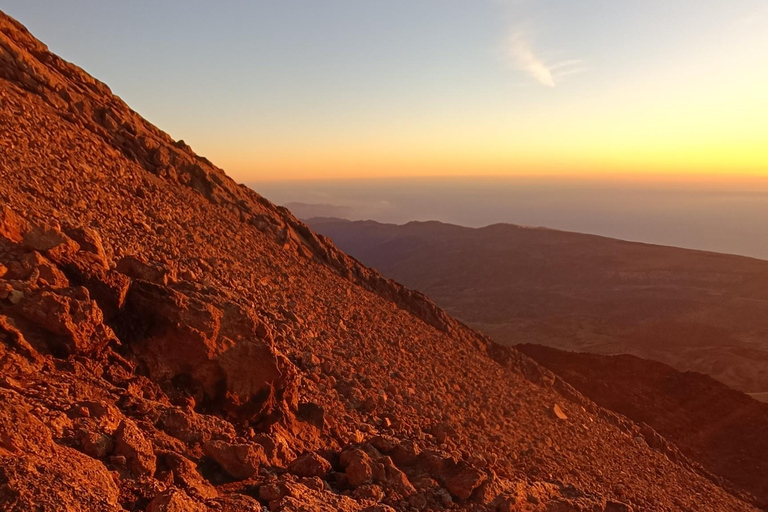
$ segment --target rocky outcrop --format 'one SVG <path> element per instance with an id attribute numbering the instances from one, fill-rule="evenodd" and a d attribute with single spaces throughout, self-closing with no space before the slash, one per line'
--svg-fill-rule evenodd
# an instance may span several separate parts
<path id="1" fill-rule="evenodd" d="M 195 403 L 216 403 L 225 410 L 250 421 L 260 421 L 279 413 L 281 407 L 296 408 L 296 371 L 291 363 L 274 350 L 267 329 L 235 303 L 224 304 L 220 307 L 161 285 L 137 279 L 132 286 L 127 299 L 127 315 L 132 326 L 130 336 L 138 339 L 133 345 L 138 358 L 146 365 L 153 380 L 175 386 L 186 392 Z"/>
<path id="2" fill-rule="evenodd" d="M 169 511 L 338 510 L 602 510 L 623 505 L 638 510 L 754 510 L 746 501 L 630 435 L 638 426 L 587 401 L 563 400 L 557 380 L 529 359 L 497 351 L 491 342 L 454 320 L 421 295 L 394 284 L 338 251 L 283 210 L 230 180 L 212 164 L 141 119 L 102 84 L 52 54 L 15 22 L 0 14 L 0 400 L 0 509 Z M 553 416 L 553 403 L 561 407 L 565 420 Z"/>

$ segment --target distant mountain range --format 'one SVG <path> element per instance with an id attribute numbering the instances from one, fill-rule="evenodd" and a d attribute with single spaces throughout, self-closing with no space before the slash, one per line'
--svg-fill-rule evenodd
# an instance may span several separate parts
<path id="1" fill-rule="evenodd" d="M 453 315 L 504 344 L 535 343 L 564 349 L 604 354 L 631 354 L 663 362 L 681 370 L 693 370 L 708 374 L 734 388 L 764 398 L 768 384 L 768 261 L 729 255 L 629 242 L 585 234 L 501 224 L 475 229 L 434 222 L 413 222 L 403 225 L 316 218 L 307 221 L 314 230 L 330 237 L 341 249 L 406 286 L 422 291 Z"/>
<path id="2" fill-rule="evenodd" d="M 748 485 L 733 487 L 647 427 L 601 407 L 518 350 L 500 345 L 453 318 L 422 293 L 406 288 L 355 260 L 282 208 L 229 178 L 220 168 L 145 120 L 95 78 L 53 54 L 17 22 L 0 12 L 0 511 L 123 512 L 316 512 L 509 511 L 533 512 L 758 511 L 762 503 Z M 496 321 L 519 322 L 520 337 L 531 338 L 550 317 L 554 336 L 573 331 L 576 322 L 604 322 L 605 339 L 618 332 L 601 304 L 610 288 L 626 279 L 633 296 L 643 296 L 631 267 L 619 266 L 628 276 L 599 280 L 616 256 L 574 235 L 500 227 L 477 231 L 482 237 L 459 240 L 452 226 L 426 225 L 446 240 L 443 245 L 418 237 L 368 245 L 366 256 L 418 261 L 411 276 L 425 278 L 423 289 L 447 289 L 457 305 L 479 301 L 469 312 L 485 312 L 494 325 L 514 333 L 514 325 Z M 743 274 L 701 274 L 705 294 L 728 288 L 723 312 L 706 308 L 704 315 L 741 314 L 757 336 L 765 284 L 752 260 L 743 259 Z M 699 295 L 695 280 L 664 259 L 653 272 L 644 269 L 652 257 L 636 270 L 651 284 L 647 301 L 610 301 L 631 320 L 657 310 L 674 310 L 653 287 L 672 282 L 685 305 Z M 507 231 L 551 239 L 548 243 L 514 243 L 521 251 L 510 253 Z M 493 311 L 517 286 L 532 293 L 509 302 L 507 310 Z M 582 286 L 601 306 L 596 310 L 578 306 Z M 747 435 L 734 439 L 734 451 L 762 447 Z M 573 237 L 588 255 L 585 259 L 560 237 Z M 482 248 L 496 237 L 506 249 L 495 253 Z M 457 277 L 468 284 L 464 294 L 452 292 Z M 494 283 L 500 284 L 498 297 L 483 298 Z"/>

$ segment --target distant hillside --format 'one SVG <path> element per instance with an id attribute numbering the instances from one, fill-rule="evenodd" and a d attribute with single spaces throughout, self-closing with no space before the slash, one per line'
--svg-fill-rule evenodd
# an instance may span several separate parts
<path id="1" fill-rule="evenodd" d="M 655 448 L 635 441 L 641 427 L 594 404 L 572 388 L 559 392 L 552 373 L 512 348 L 500 346 L 452 318 L 422 294 L 399 285 L 349 257 L 282 208 L 231 180 L 223 171 L 142 118 L 99 81 L 53 54 L 18 23 L 0 12 L 0 509 L 4 512 L 305 512 L 520 511 L 524 512 L 755 511 L 754 500 L 723 482 L 664 443 Z"/>
<path id="2" fill-rule="evenodd" d="M 696 460 L 713 472 L 757 495 L 765 508 L 768 504 L 768 406 L 730 388 L 707 376 L 693 372 L 679 372 L 664 364 L 625 355 L 611 356 L 567 352 L 538 345 L 518 345 L 518 349 L 555 373 L 586 396 L 602 406 L 625 415 L 639 424 L 645 423 L 674 443 L 688 456 Z M 653 435 L 645 439 L 653 445 Z"/>
<path id="3" fill-rule="evenodd" d="M 538 343 L 563 349 L 605 354 L 627 353 L 661 361 L 681 370 L 693 370 L 710 375 L 739 390 L 754 393 L 768 392 L 768 262 L 750 258 L 622 241 L 598 236 L 501 224 L 475 229 L 434 222 L 414 222 L 400 226 L 376 223 L 315 219 L 308 221 L 313 229 L 330 237 L 342 250 L 407 286 L 422 291 L 450 313 L 505 344 Z"/>

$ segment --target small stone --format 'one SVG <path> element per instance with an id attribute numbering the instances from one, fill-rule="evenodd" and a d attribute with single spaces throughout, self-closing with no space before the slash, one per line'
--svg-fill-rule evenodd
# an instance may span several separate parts
<path id="1" fill-rule="evenodd" d="M 262 500 L 272 502 L 281 499 L 284 495 L 283 491 L 279 485 L 275 483 L 271 483 L 263 485 L 259 488 L 259 498 Z"/>
<path id="2" fill-rule="evenodd" d="M 558 404 L 554 404 L 552 408 L 552 412 L 557 419 L 562 420 L 567 420 L 568 416 L 566 415 L 562 409 Z"/>
<path id="3" fill-rule="evenodd" d="M 105 458 L 113 450 L 114 444 L 111 438 L 103 434 L 91 432 L 88 432 L 81 437 L 81 442 L 82 450 L 85 454 L 97 459 Z"/>
<path id="4" fill-rule="evenodd" d="M 20 303 L 23 299 L 24 297 L 24 293 L 18 290 L 13 290 L 8 293 L 7 298 L 11 304 L 16 305 Z"/>

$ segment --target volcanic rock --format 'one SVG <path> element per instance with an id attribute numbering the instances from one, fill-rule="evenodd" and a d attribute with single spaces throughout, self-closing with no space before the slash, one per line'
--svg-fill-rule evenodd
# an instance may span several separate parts
<path id="1" fill-rule="evenodd" d="M 262 445 L 250 443 L 246 444 L 233 444 L 218 440 L 206 442 L 203 448 L 206 454 L 217 462 L 226 473 L 236 480 L 241 480 L 249 478 L 258 472 L 260 466 L 267 462 Z"/>
<path id="2" fill-rule="evenodd" d="M 331 469 L 331 464 L 324 458 L 314 452 L 309 452 L 294 460 L 293 462 L 288 465 L 287 470 L 301 477 L 318 477 L 322 478 L 326 476 Z"/>
<path id="3" fill-rule="evenodd" d="M 601 408 L 515 350 L 499 346 L 448 315 L 428 299 L 359 264 L 280 207 L 228 178 L 222 170 L 147 122 L 97 80 L 53 54 L 15 21 L 0 13 L 0 261 L 6 269 L 0 283 L 0 467 L 0 510 L 59 510 L 64 502 L 73 511 L 249 509 L 255 496 L 272 510 L 486 510 L 511 497 L 532 510 L 591 510 L 617 499 L 637 510 L 754 511 L 754 503 L 685 458 L 633 441 L 642 428 L 625 417 Z M 321 454 L 333 467 L 327 474 L 300 478 L 286 467 L 305 453 Z M 557 402 L 568 412 L 568 422 L 553 421 L 550 409 Z"/>
<path id="4" fill-rule="evenodd" d="M 151 475 L 155 472 L 156 466 L 156 458 L 153 447 L 151 442 L 147 440 L 142 432 L 132 420 L 124 419 L 118 427 L 115 433 L 115 454 L 125 457 L 130 470 L 135 476 Z"/>

